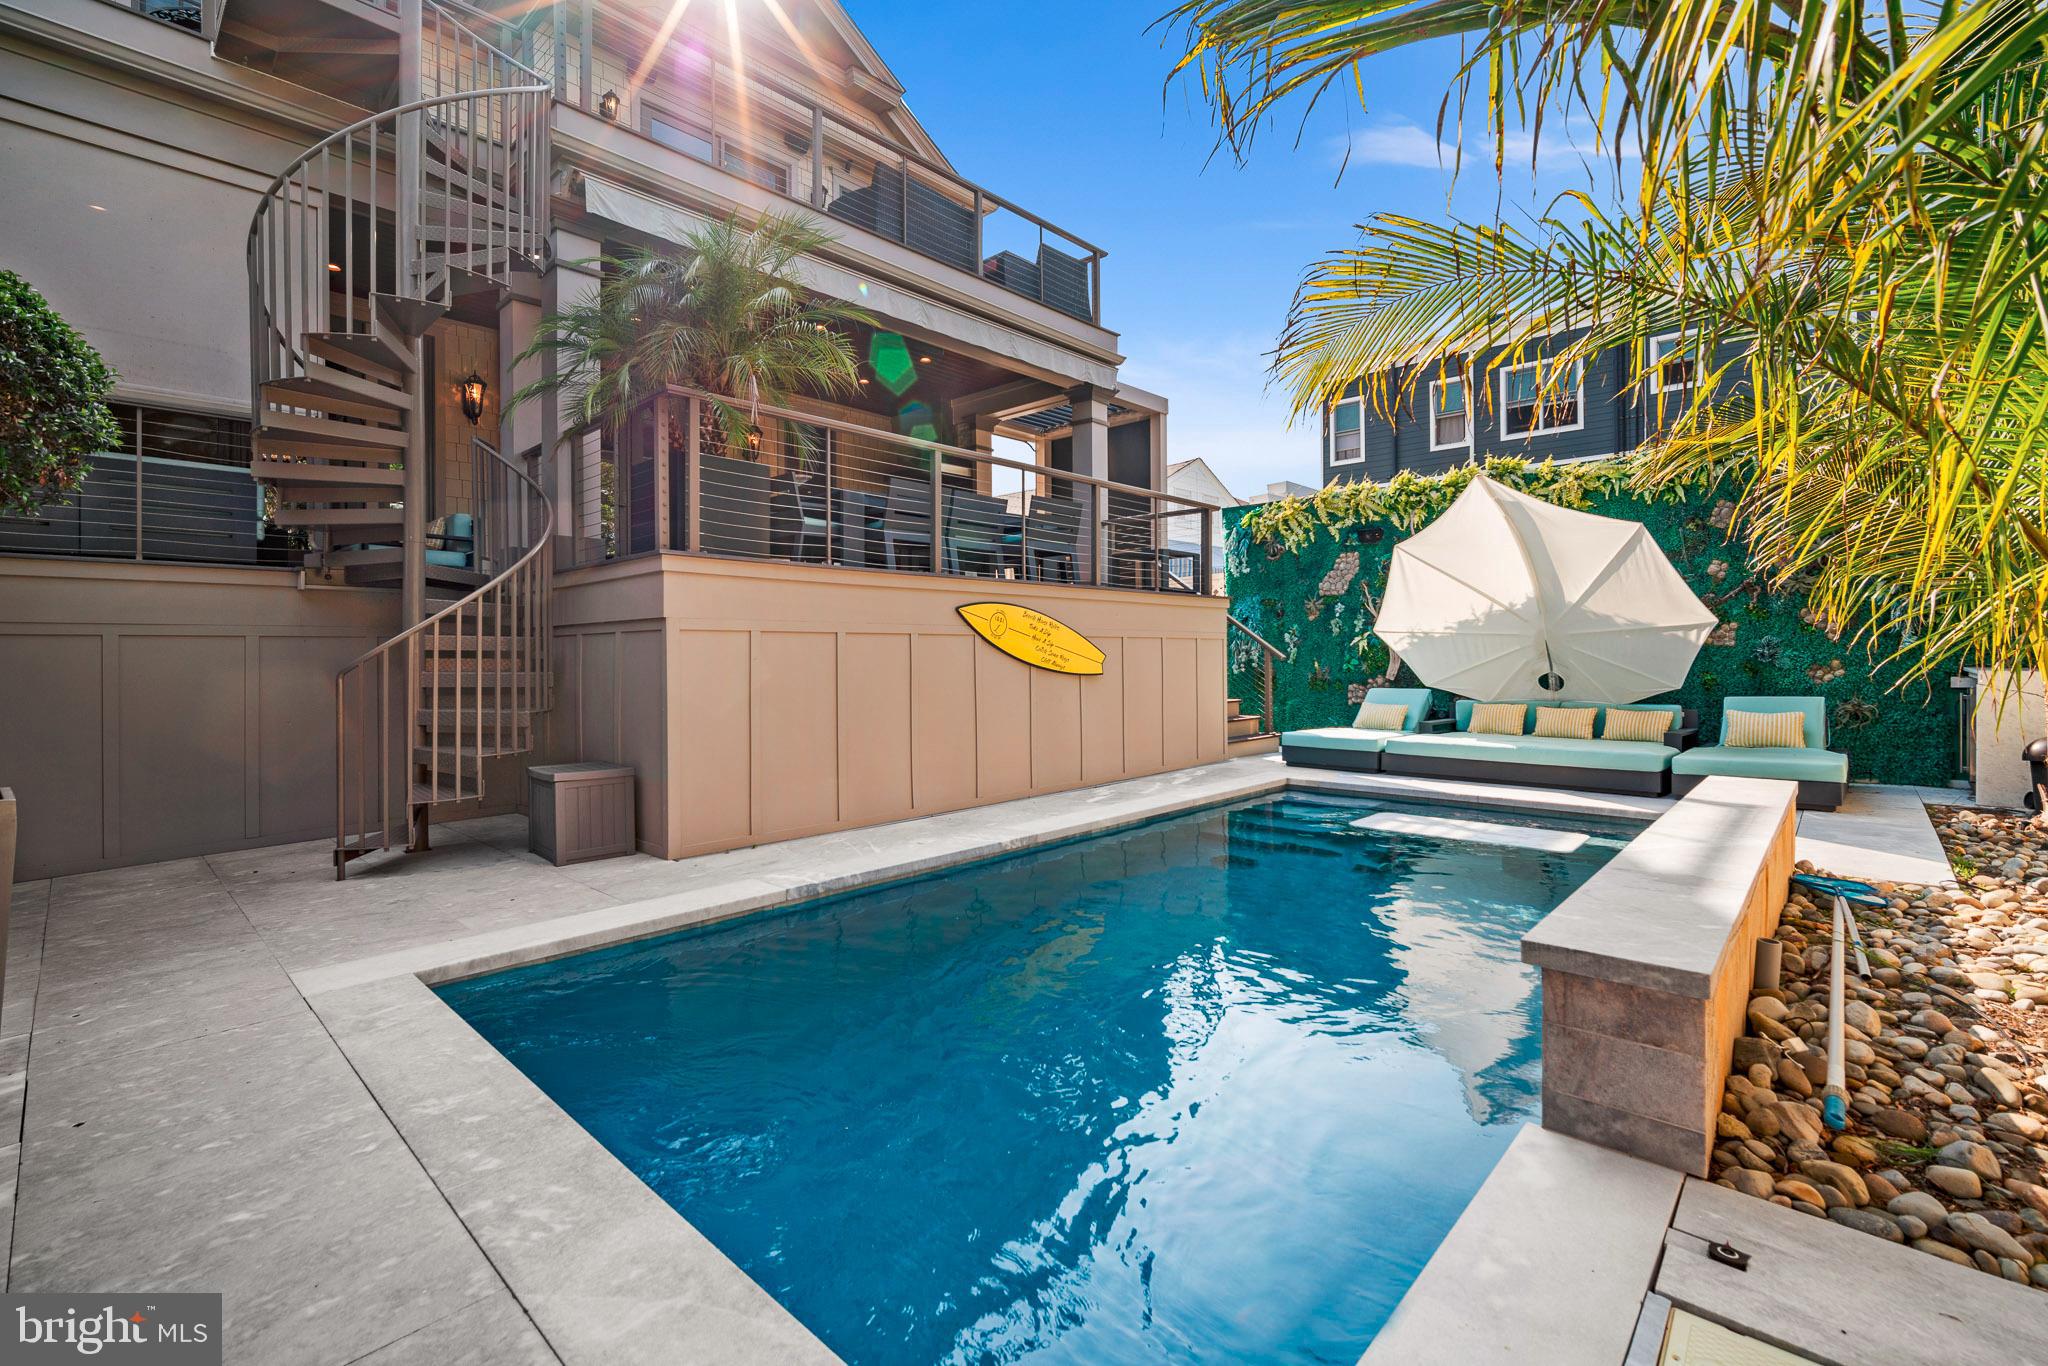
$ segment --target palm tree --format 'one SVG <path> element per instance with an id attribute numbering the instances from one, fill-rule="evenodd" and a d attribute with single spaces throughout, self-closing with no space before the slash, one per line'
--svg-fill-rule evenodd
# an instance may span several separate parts
<path id="1" fill-rule="evenodd" d="M 1224 145 L 1242 157 L 1289 101 L 1307 108 L 1334 87 L 1358 89 L 1358 62 L 1425 39 L 1457 34 L 1467 44 L 1444 107 L 1462 125 L 1466 89 L 1481 88 L 1498 174 L 1521 113 L 1588 122 L 1632 202 L 1612 213 L 1583 194 L 1562 196 L 1532 227 L 1380 217 L 1306 273 L 1274 357 L 1274 376 L 1305 414 L 1360 374 L 1388 402 L 1429 377 L 1416 357 L 1524 352 L 1558 331 L 1584 329 L 1560 363 L 1674 328 L 1697 331 L 1702 356 L 1742 351 L 1739 387 L 1699 385 L 1670 430 L 1639 455 L 1641 485 L 1726 473 L 1741 482 L 1736 526 L 1777 581 L 1810 584 L 1813 608 L 1830 621 L 1892 642 L 1902 681 L 1970 660 L 1998 670 L 2048 667 L 2048 14 L 2036 0 L 1852 1 L 1821 8 L 1774 0 L 1424 0 L 1191 0 L 1166 17 L 1187 39 L 1175 70 L 1196 80 L 1215 111 Z M 1641 154 L 1630 186 L 1625 148 Z"/>
<path id="2" fill-rule="evenodd" d="M 603 280 L 594 298 L 542 319 L 533 342 L 518 359 L 553 357 L 555 370 L 519 389 L 508 408 L 548 392 L 564 395 L 573 421 L 618 424 L 641 401 L 673 384 L 715 395 L 700 411 L 706 449 L 745 452 L 762 404 L 783 405 L 798 394 L 825 396 L 858 392 L 858 359 L 842 328 L 871 321 L 856 308 L 809 294 L 795 277 L 796 263 L 836 240 L 804 217 L 769 214 L 750 230 L 735 218 L 689 230 L 680 244 L 602 258 Z"/>

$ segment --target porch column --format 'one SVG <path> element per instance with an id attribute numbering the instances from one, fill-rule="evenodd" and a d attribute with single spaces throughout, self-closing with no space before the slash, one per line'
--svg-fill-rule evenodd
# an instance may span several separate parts
<path id="1" fill-rule="evenodd" d="M 1108 396 L 1092 384 L 1070 389 L 1068 397 L 1072 413 L 1071 434 L 1074 474 L 1096 479 L 1109 478 Z M 1077 485 L 1076 490 L 1084 505 L 1084 523 L 1077 577 L 1083 583 L 1102 583 L 1108 579 L 1103 521 L 1108 507 L 1101 489 L 1088 485 Z"/>
<path id="2" fill-rule="evenodd" d="M 979 416 L 970 419 L 960 432 L 960 436 L 969 449 L 985 455 L 993 455 L 996 421 L 993 417 Z M 975 468 L 975 490 L 986 496 L 993 491 L 993 466 L 979 463 Z"/>
<path id="3" fill-rule="evenodd" d="M 575 423 L 563 396 L 551 390 L 543 395 L 539 406 L 537 438 L 542 448 L 540 479 L 543 487 L 550 489 L 556 505 L 556 531 L 570 553 L 558 555 L 557 564 L 565 569 L 574 563 L 574 548 L 594 542 L 596 531 L 577 524 L 585 509 L 579 506 L 575 487 L 577 478 L 597 479 L 597 471 L 578 471 L 575 452 L 562 444 Z M 603 245 L 596 239 L 559 229 L 552 233 L 551 265 L 541 278 L 540 313 L 550 315 L 593 299 L 601 281 L 594 266 L 581 264 L 599 256 Z M 538 362 L 540 373 L 552 379 L 564 366 L 555 355 L 544 355 Z"/>

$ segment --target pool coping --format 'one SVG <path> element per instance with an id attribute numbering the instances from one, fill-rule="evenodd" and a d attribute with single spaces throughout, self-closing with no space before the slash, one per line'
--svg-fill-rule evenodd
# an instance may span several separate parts
<path id="1" fill-rule="evenodd" d="M 431 988 L 439 984 L 773 911 L 811 900 L 1290 789 L 1646 822 L 1671 804 L 1524 789 L 1472 792 L 1242 760 L 877 827 L 850 847 L 843 834 L 703 857 L 730 863 L 734 877 L 717 885 L 292 973 L 294 983 L 472 1237 L 563 1360 L 621 1363 L 708 1359 L 739 1363 L 837 1361 L 831 1350 L 445 1004 Z"/>

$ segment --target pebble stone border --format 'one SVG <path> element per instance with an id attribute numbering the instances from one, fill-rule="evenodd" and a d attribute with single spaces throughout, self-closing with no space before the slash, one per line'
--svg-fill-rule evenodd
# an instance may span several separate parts
<path id="1" fill-rule="evenodd" d="M 1962 881 L 1946 888 L 1879 883 L 1887 908 L 1858 912 L 1873 969 L 1867 982 L 1850 975 L 1843 1007 L 1850 1126 L 1836 1135 L 1822 1125 L 1831 910 L 1819 897 L 1792 889 L 1775 936 L 1784 947 L 1781 984 L 1753 994 L 1722 1098 L 1711 1165 L 1719 1184 L 2024 1285 L 2048 1289 L 2048 830 L 2017 814 L 1938 808 L 1930 811 Z"/>

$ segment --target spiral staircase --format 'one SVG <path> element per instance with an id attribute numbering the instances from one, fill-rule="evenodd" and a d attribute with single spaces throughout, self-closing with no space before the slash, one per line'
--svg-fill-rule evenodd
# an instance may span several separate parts
<path id="1" fill-rule="evenodd" d="M 472 452 L 476 494 L 468 546 L 430 567 L 426 551 L 429 376 L 423 371 L 421 337 L 454 307 L 505 302 L 517 272 L 538 272 L 547 244 L 549 81 L 477 34 L 449 5 L 418 0 L 419 26 L 399 36 L 397 91 L 418 96 L 343 128 L 308 148 L 269 185 L 248 234 L 254 477 L 268 488 L 269 521 L 305 535 L 308 577 L 401 586 L 405 629 L 353 662 L 337 679 L 336 874 L 345 877 L 349 861 L 382 848 L 425 848 L 434 807 L 481 798 L 487 760 L 527 753 L 552 695 L 547 618 L 553 507 L 530 473 L 479 440 Z"/>

